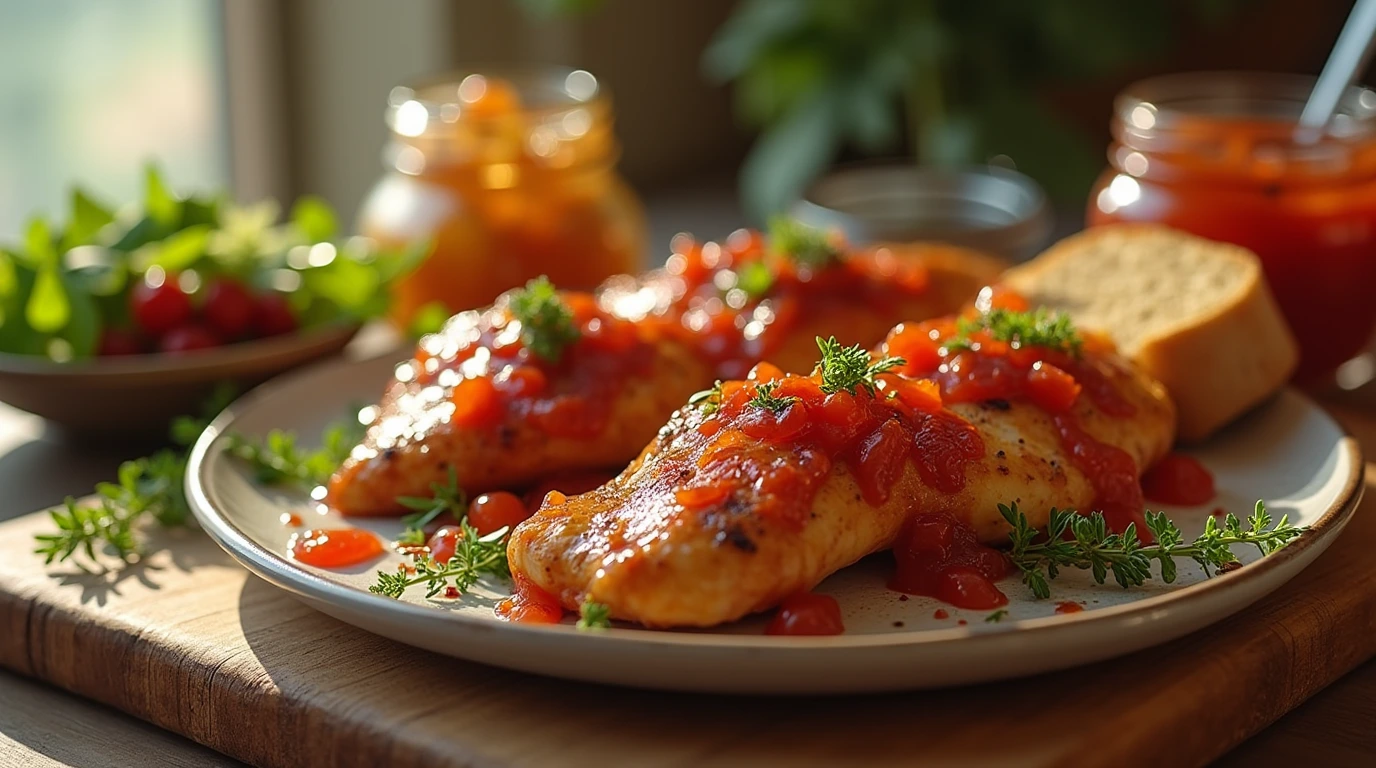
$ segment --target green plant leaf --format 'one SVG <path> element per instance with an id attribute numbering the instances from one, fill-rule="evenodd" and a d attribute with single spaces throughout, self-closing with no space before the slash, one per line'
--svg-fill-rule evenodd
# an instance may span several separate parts
<path id="1" fill-rule="evenodd" d="M 131 252 L 149 243 L 161 238 L 167 229 L 161 225 L 153 217 L 145 215 L 126 230 L 110 247 L 113 250 L 124 252 Z"/>
<path id="2" fill-rule="evenodd" d="M 189 268 L 205 255 L 207 243 L 211 230 L 210 225 L 197 225 L 172 234 L 159 243 L 146 245 L 139 253 L 137 259 L 137 268 L 141 271 L 155 265 L 169 272 L 177 272 Z"/>
<path id="3" fill-rule="evenodd" d="M 70 315 L 59 335 L 70 344 L 74 358 L 87 358 L 94 354 L 101 328 L 100 316 L 94 297 L 84 290 L 78 278 L 69 273 L 63 278 L 63 286 L 70 305 Z"/>
<path id="4" fill-rule="evenodd" d="M 326 266 L 302 270 L 303 286 L 310 292 L 337 305 L 341 310 L 353 315 L 362 314 L 375 296 L 380 294 L 381 282 L 376 269 L 348 258 L 338 257 Z"/>
<path id="5" fill-rule="evenodd" d="M 30 221 L 26 230 L 24 243 L 25 247 L 23 254 L 32 266 L 39 268 L 56 264 L 58 260 L 58 254 L 53 239 L 49 223 L 43 217 L 34 217 Z"/>
<path id="6" fill-rule="evenodd" d="M 742 76 L 760 58 L 771 43 L 798 30 L 807 21 L 807 9 L 801 0 L 745 0 L 715 34 L 703 54 L 702 64 L 705 74 L 714 81 L 723 82 Z"/>
<path id="7" fill-rule="evenodd" d="M 145 190 L 144 207 L 146 214 L 164 227 L 173 227 L 177 225 L 181 216 L 180 203 L 167 187 L 160 173 L 155 165 L 149 164 L 145 169 Z"/>
<path id="8" fill-rule="evenodd" d="M 303 196 L 295 204 L 291 213 L 291 223 L 309 243 L 315 243 L 330 240 L 335 237 L 337 230 L 337 221 L 332 208 L 321 198 L 314 196 Z"/>
<path id="9" fill-rule="evenodd" d="M 52 265 L 39 270 L 25 308 L 25 318 L 30 327 L 39 333 L 48 334 L 56 333 L 66 325 L 71 316 L 71 307 L 58 266 Z"/>
<path id="10" fill-rule="evenodd" d="M 784 120 L 764 132 L 743 163 L 741 174 L 742 197 L 749 213 L 760 221 L 783 211 L 797 199 L 806 185 L 830 163 L 837 149 L 840 112 L 834 91 L 825 90 L 791 112 Z"/>
<path id="11" fill-rule="evenodd" d="M 14 295 L 18 287 L 18 281 L 14 256 L 6 250 L 0 249 L 0 300 Z"/>
<path id="12" fill-rule="evenodd" d="M 408 329 L 410 337 L 419 338 L 427 334 L 439 332 L 452 313 L 443 302 L 433 301 L 422 305 L 416 312 L 412 318 Z"/>
<path id="13" fill-rule="evenodd" d="M 62 247 L 64 251 L 82 245 L 92 243 L 101 229 L 114 220 L 113 212 L 96 201 L 79 188 L 72 188 L 71 216 L 64 234 Z"/>

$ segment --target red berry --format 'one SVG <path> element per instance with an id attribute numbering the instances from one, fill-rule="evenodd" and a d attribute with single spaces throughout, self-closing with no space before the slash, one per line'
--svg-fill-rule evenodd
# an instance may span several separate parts
<path id="1" fill-rule="evenodd" d="M 192 307 L 188 296 L 179 288 L 175 275 L 168 274 L 162 283 L 155 286 L 148 283 L 146 279 L 136 282 L 130 294 L 131 311 L 139 326 L 151 335 L 158 336 L 186 323 L 192 317 Z"/>
<path id="2" fill-rule="evenodd" d="M 255 305 L 254 300 L 242 283 L 229 278 L 217 278 L 211 282 L 206 291 L 202 314 L 209 327 L 223 339 L 238 339 L 247 333 L 253 325 Z"/>
<path id="3" fill-rule="evenodd" d="M 140 354 L 144 351 L 142 341 L 138 334 L 132 329 L 115 328 L 107 328 L 102 331 L 97 347 L 97 356 L 116 356 Z"/>
<path id="4" fill-rule="evenodd" d="M 285 296 L 274 291 L 260 295 L 256 300 L 254 323 L 254 329 L 257 336 L 265 337 L 293 333 L 297 328 L 297 322 Z"/>
<path id="5" fill-rule="evenodd" d="M 160 350 L 165 353 L 176 354 L 219 346 L 219 339 L 207 328 L 197 325 L 186 325 L 171 330 L 164 335 L 160 342 Z"/>

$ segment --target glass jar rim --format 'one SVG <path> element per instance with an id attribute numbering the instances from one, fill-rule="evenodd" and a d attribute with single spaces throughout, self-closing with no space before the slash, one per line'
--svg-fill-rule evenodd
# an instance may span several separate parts
<path id="1" fill-rule="evenodd" d="M 1170 132 L 1188 122 L 1196 124 L 1201 120 L 1249 119 L 1275 123 L 1278 127 L 1296 123 L 1316 80 L 1313 76 L 1268 72 L 1218 71 L 1170 74 L 1140 80 L 1128 86 L 1115 98 L 1114 117 L 1126 134 L 1143 138 Z M 1352 140 L 1376 135 L 1376 91 L 1361 85 L 1353 85 L 1345 92 L 1322 139 Z"/>
<path id="2" fill-rule="evenodd" d="M 460 119 L 481 121 L 495 118 L 485 115 L 465 115 L 464 86 L 478 79 L 495 78 L 514 86 L 521 100 L 520 113 L 527 116 L 554 117 L 576 109 L 590 109 L 596 112 L 609 111 L 610 94 L 602 82 L 586 70 L 555 66 L 513 65 L 472 66 L 418 79 L 395 86 L 389 93 L 386 114 L 387 126 L 401 137 L 418 137 L 434 124 L 455 122 Z"/>

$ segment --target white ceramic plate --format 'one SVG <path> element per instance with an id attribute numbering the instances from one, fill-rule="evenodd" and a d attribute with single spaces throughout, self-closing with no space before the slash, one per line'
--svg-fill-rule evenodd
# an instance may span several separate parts
<path id="1" fill-rule="evenodd" d="M 1053 582 L 1053 599 L 1039 602 L 1014 578 L 1000 584 L 1012 602 L 1002 622 L 986 622 L 989 611 L 961 611 L 924 597 L 903 598 L 883 587 L 890 556 L 878 554 L 828 579 L 819 589 L 839 599 L 848 633 L 824 638 L 765 636 L 762 616 L 710 631 L 672 632 L 620 627 L 600 632 L 578 632 L 568 619 L 562 627 L 510 624 L 494 617 L 493 605 L 507 594 L 505 582 L 491 580 L 465 598 L 426 600 L 418 589 L 400 602 L 368 593 L 376 569 L 397 567 L 399 555 L 343 572 L 306 567 L 284 555 L 292 529 L 281 520 L 294 512 L 309 526 L 348 525 L 304 495 L 256 486 L 244 466 L 222 452 L 226 430 L 257 436 L 277 427 L 311 437 L 358 404 L 374 400 L 392 370 L 389 359 L 332 364 L 294 374 L 253 391 L 216 420 L 194 447 L 187 474 L 187 493 L 200 524 L 227 551 L 251 571 L 335 618 L 399 641 L 478 662 L 554 676 L 650 688 L 723 692 L 796 693 L 877 691 L 966 684 L 1064 668 L 1120 655 L 1179 637 L 1239 611 L 1296 575 L 1326 548 L 1343 528 L 1360 499 L 1362 461 L 1358 444 L 1306 398 L 1288 391 L 1192 454 L 1213 470 L 1221 494 L 1206 508 L 1167 509 L 1190 537 L 1217 506 L 1245 518 L 1256 498 L 1265 498 L 1272 513 L 1312 529 L 1278 553 L 1258 563 L 1256 551 L 1236 550 L 1247 567 L 1209 580 L 1192 564 L 1181 564 L 1178 582 L 1129 590 L 1093 584 L 1087 573 L 1072 571 Z M 392 539 L 402 528 L 396 521 L 350 521 Z M 1057 601 L 1083 602 L 1082 613 L 1057 614 Z"/>

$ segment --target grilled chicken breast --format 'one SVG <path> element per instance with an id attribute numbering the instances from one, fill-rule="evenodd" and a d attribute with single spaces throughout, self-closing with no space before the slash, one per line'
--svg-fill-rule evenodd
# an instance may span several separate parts
<path id="1" fill-rule="evenodd" d="M 932 245 L 858 253 L 808 280 L 795 280 L 735 309 L 722 301 L 717 270 L 693 282 L 668 270 L 613 278 L 594 296 L 564 293 L 583 327 L 583 335 L 556 364 L 538 360 L 520 351 L 510 356 L 512 323 L 505 296 L 487 311 L 456 314 L 441 333 L 424 339 L 416 358 L 400 363 L 364 439 L 330 482 L 328 502 L 344 514 L 358 516 L 401 514 L 396 497 L 428 495 L 431 483 L 445 481 L 451 469 L 469 494 L 532 486 L 547 476 L 589 470 L 613 473 L 630 462 L 670 415 L 691 393 L 710 387 L 715 379 L 741 375 L 766 353 L 786 370 L 807 371 L 816 360 L 814 337 L 831 334 L 849 343 L 874 344 L 899 317 L 939 317 L 967 303 L 1000 269 L 999 262 L 961 249 Z M 503 400 L 498 417 L 475 424 L 455 416 L 475 401 L 464 385 L 476 379 L 493 381 Z M 525 389 L 512 373 L 539 378 L 539 392 Z M 602 343 L 612 325 L 618 326 L 619 342 Z M 921 286 L 903 282 L 917 273 Z"/>
<path id="2" fill-rule="evenodd" d="M 915 417 L 937 427 L 904 456 L 886 493 L 877 492 L 875 479 L 885 473 L 860 460 L 883 432 L 892 432 L 899 441 L 914 439 L 897 414 L 835 456 L 812 443 L 755 439 L 730 427 L 706 429 L 703 423 L 720 418 L 692 405 L 680 409 L 656 438 L 622 474 L 594 491 L 564 498 L 556 494 L 513 532 L 508 551 L 513 569 L 572 609 L 588 599 L 609 606 L 612 616 L 654 627 L 708 627 L 772 607 L 787 595 L 812 588 L 829 575 L 871 553 L 891 547 L 912 515 L 947 513 L 968 523 L 985 543 L 1007 542 L 1008 527 L 996 506 L 1015 501 L 1033 525 L 1044 526 L 1051 507 L 1088 510 L 1103 494 L 1074 444 L 1111 445 L 1131 459 L 1129 481 L 1168 450 L 1173 438 L 1174 410 L 1162 387 L 1110 354 L 1096 364 L 1132 411 L 1132 415 L 1108 415 L 1088 396 L 1079 397 L 1069 415 L 1054 416 L 1028 400 L 965 402 Z M 701 504 L 702 475 L 726 484 L 727 492 L 707 491 L 711 502 Z M 1070 439 L 1062 432 L 1068 423 L 1083 431 Z M 959 464 L 959 479 L 949 471 Z"/>

